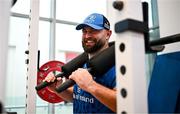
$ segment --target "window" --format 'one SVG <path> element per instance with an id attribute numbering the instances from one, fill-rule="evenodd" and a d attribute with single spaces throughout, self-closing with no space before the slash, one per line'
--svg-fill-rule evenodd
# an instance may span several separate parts
<path id="1" fill-rule="evenodd" d="M 8 55 L 7 75 L 6 90 L 6 106 L 5 106 L 9 112 L 10 111 L 23 112 L 25 105 L 26 86 L 26 75 L 27 71 L 25 62 L 26 58 L 25 51 L 27 50 L 28 40 L 28 24 L 29 24 L 28 20 L 23 18 L 11 17 L 10 20 L 10 31 Z"/>
<path id="2" fill-rule="evenodd" d="M 79 23 L 83 21 L 82 19 L 83 19 L 89 15 L 90 14 L 95 12 L 100 13 L 104 13 L 102 14 L 106 15 L 106 0 L 57 0 L 56 9 L 57 7 L 56 14 L 57 19 L 69 21 L 77 22 Z"/>

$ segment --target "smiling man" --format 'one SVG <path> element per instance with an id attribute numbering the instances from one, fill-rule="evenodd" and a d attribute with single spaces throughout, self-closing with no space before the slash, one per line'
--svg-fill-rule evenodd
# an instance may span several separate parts
<path id="1" fill-rule="evenodd" d="M 69 77 L 71 79 L 75 81 L 76 83 L 75 85 L 60 93 L 55 92 L 55 88 L 57 87 L 62 83 L 62 79 L 58 77 L 58 82 L 53 84 L 48 87 L 50 90 L 54 92 L 62 98 L 67 101 L 72 101 L 73 103 L 73 110 L 74 114 L 81 113 L 116 113 L 116 83 L 115 70 L 115 66 L 114 66 L 101 76 L 93 76 L 88 72 L 86 63 L 85 65 L 84 63 L 84 68 L 80 68 L 73 72 L 72 73 Z M 106 17 L 104 15 L 96 13 L 93 13 L 88 16 L 84 21 L 84 22 L 76 26 L 76 30 L 82 30 L 82 46 L 85 52 L 87 52 L 89 57 L 90 58 L 101 52 L 109 47 L 109 39 L 112 33 L 110 29 L 110 24 Z M 48 82 L 52 82 L 56 79 L 55 78 L 52 72 L 44 80 Z"/>

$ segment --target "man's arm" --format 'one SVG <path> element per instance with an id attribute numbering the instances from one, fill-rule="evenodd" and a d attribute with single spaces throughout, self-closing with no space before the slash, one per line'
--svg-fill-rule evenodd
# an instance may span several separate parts
<path id="1" fill-rule="evenodd" d="M 95 97 L 103 104 L 105 105 L 110 109 L 115 112 L 116 112 L 116 90 L 114 89 L 110 89 L 104 86 L 97 83 L 93 80 L 92 75 L 86 70 L 88 69 L 84 69 L 80 68 L 79 69 L 73 72 L 69 77 L 70 79 L 74 80 L 79 87 L 84 90 L 90 93 Z"/>
<path id="2" fill-rule="evenodd" d="M 99 84 L 94 81 L 92 81 L 89 85 L 89 87 L 85 90 L 87 91 L 93 95 L 95 97 L 103 104 L 105 105 L 113 111 L 116 112 L 116 89 L 110 89 Z"/>
<path id="3" fill-rule="evenodd" d="M 72 87 L 68 88 L 69 89 L 62 91 L 64 92 L 58 93 L 55 91 L 56 94 L 64 100 L 70 102 L 74 101 L 73 100 L 73 87 Z"/>

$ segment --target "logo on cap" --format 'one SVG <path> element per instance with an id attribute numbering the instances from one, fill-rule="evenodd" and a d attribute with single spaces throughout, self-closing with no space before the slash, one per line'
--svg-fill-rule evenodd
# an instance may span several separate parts
<path id="1" fill-rule="evenodd" d="M 95 15 L 91 15 L 88 19 L 87 18 L 85 22 L 90 23 L 91 23 L 95 22 L 96 16 Z"/>
<path id="2" fill-rule="evenodd" d="M 110 29 L 109 22 L 105 22 L 104 25 L 105 28 Z"/>

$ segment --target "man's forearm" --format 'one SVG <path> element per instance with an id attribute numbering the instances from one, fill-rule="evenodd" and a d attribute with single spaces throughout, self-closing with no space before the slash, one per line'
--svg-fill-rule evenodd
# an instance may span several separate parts
<path id="1" fill-rule="evenodd" d="M 70 102 L 72 102 L 73 98 L 73 87 L 72 87 L 68 88 L 69 89 L 62 91 L 64 92 L 58 93 L 56 91 L 56 94 L 64 100 Z"/>
<path id="2" fill-rule="evenodd" d="M 105 87 L 99 84 L 94 81 L 89 85 L 88 92 L 89 92 L 95 97 L 102 103 L 108 107 L 110 109 L 115 112 L 116 112 L 116 91 L 114 88 L 113 90 Z"/>

